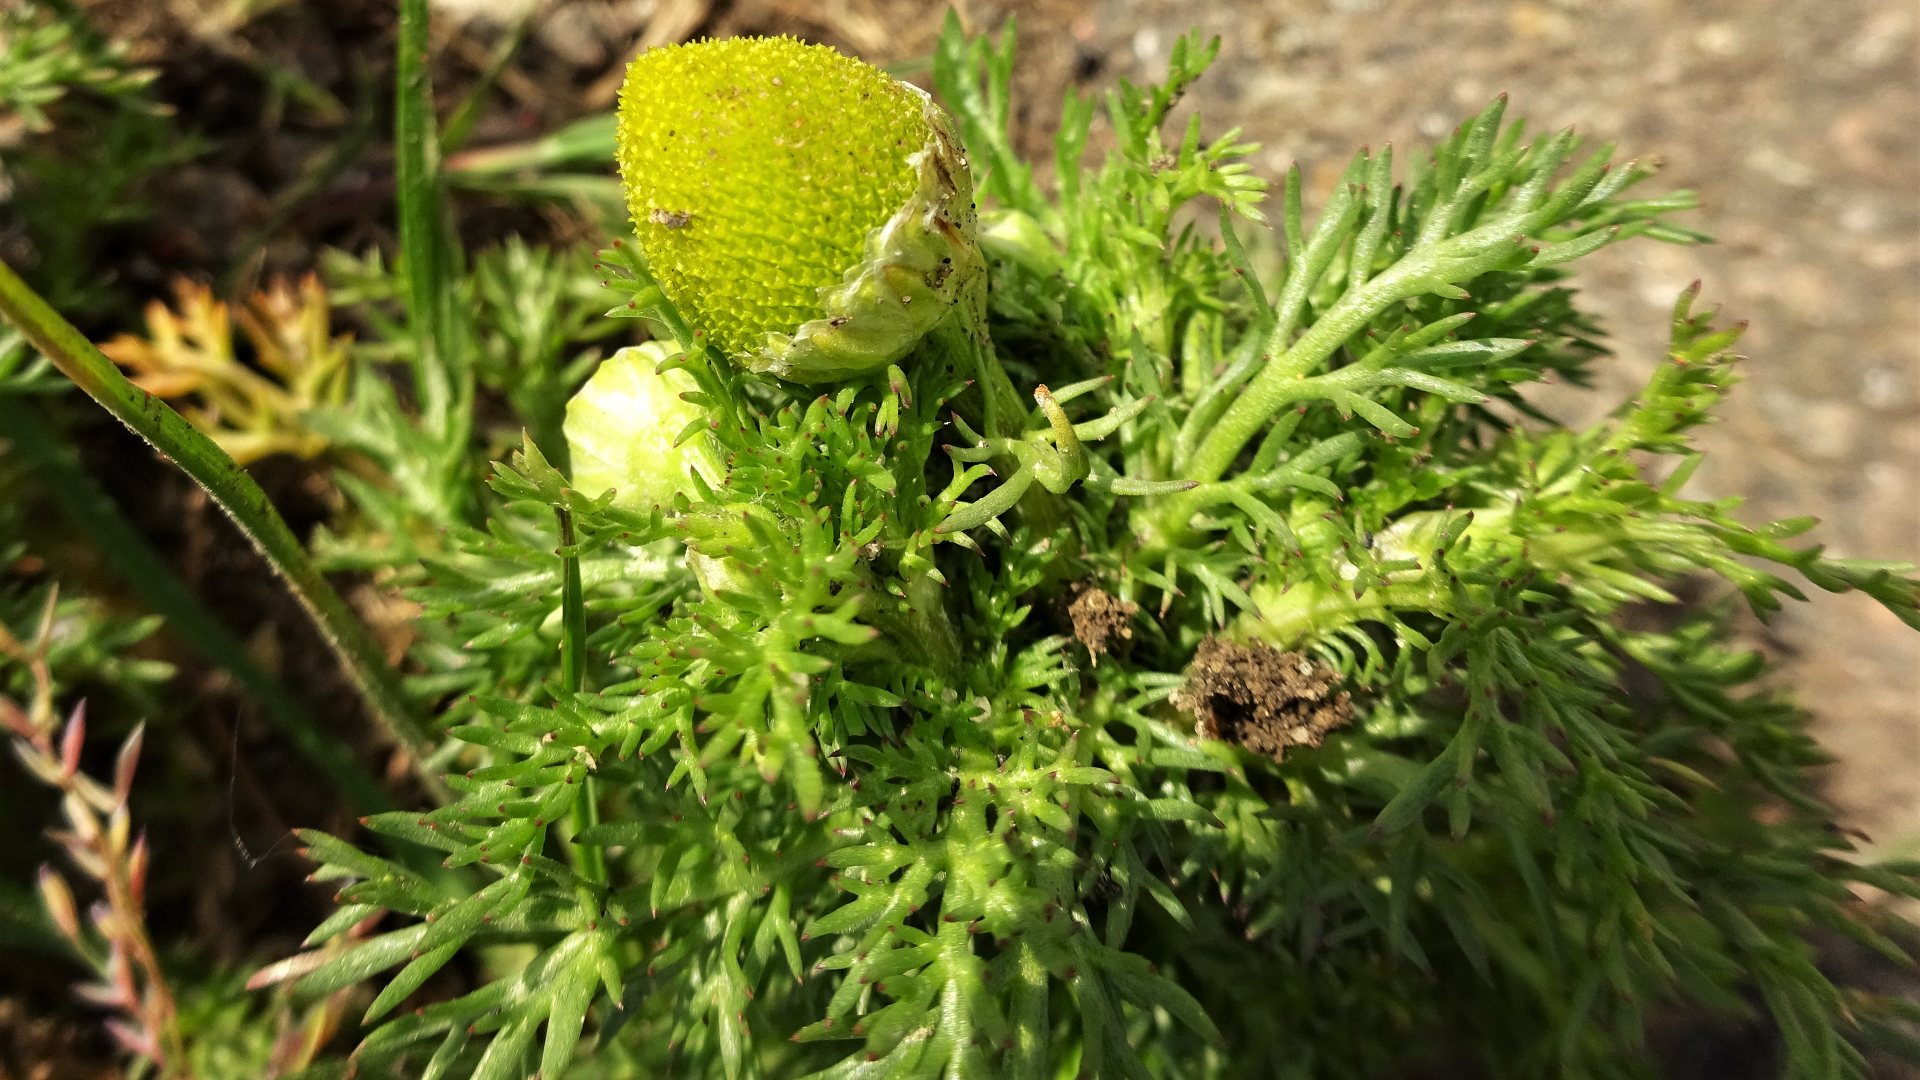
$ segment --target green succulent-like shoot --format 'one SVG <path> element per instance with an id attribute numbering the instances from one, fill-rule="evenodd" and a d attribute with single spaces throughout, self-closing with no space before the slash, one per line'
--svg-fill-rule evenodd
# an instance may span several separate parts
<path id="1" fill-rule="evenodd" d="M 713 345 L 750 369 L 805 383 L 834 381 L 885 367 L 898 359 L 956 306 L 973 326 L 983 317 L 985 284 L 968 163 L 946 115 L 921 91 L 831 49 L 783 37 L 728 39 L 650 50 L 629 67 L 619 105 L 619 166 L 639 243 L 670 300 Z"/>
<path id="2" fill-rule="evenodd" d="M 675 350 L 659 342 L 649 342 L 619 351 L 605 361 L 568 404 L 563 430 L 570 449 L 575 488 L 593 496 L 613 488 L 615 505 L 635 510 L 671 506 L 675 494 L 689 487 L 689 468 L 712 486 L 721 484 L 725 470 L 709 445 L 704 430 L 683 441 L 676 442 L 690 424 L 705 417 L 700 407 L 683 399 L 680 394 L 698 389 L 693 377 L 679 368 L 659 369 Z"/>

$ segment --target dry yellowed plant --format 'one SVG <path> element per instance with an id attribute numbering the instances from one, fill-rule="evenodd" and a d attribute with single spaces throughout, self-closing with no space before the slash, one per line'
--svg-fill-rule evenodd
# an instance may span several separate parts
<path id="1" fill-rule="evenodd" d="M 181 412 L 242 465 L 280 452 L 310 458 L 326 450 L 329 440 L 303 423 L 309 410 L 340 405 L 345 399 L 351 372 L 350 335 L 332 336 L 327 293 L 317 277 L 309 274 L 296 286 L 277 278 L 268 290 L 255 292 L 236 313 L 206 285 L 186 280 L 175 282 L 176 306 L 155 300 L 146 309 L 147 336 L 122 334 L 101 346 L 103 352 L 128 371 L 140 389 L 166 399 L 186 399 Z M 236 354 L 232 323 L 236 320 L 254 352 L 254 366 Z"/>

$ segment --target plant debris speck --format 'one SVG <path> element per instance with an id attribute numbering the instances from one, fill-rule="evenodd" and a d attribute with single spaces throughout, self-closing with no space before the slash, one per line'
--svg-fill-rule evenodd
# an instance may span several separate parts
<path id="1" fill-rule="evenodd" d="M 1133 634 L 1129 619 L 1139 610 L 1137 603 L 1119 599 L 1097 587 L 1084 584 L 1068 610 L 1076 639 L 1086 646 L 1096 666 L 1100 655 L 1108 651 L 1107 644 L 1110 638 L 1132 639 Z"/>
<path id="2" fill-rule="evenodd" d="M 1212 637 L 1202 641 L 1186 683 L 1171 699 L 1175 706 L 1196 716 L 1198 730 L 1205 737 L 1229 742 L 1280 761 L 1288 746 L 1320 746 L 1327 732 L 1348 723 L 1353 713 L 1349 693 L 1337 690 L 1338 674 L 1326 664 L 1302 653 L 1281 651 L 1261 642 L 1246 647 Z"/>

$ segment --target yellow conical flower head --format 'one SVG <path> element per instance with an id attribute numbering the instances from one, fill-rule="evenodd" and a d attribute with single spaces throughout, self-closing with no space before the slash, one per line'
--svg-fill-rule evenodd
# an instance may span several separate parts
<path id="1" fill-rule="evenodd" d="M 841 378 L 897 360 L 971 285 L 980 260 L 974 238 L 971 180 L 945 118 L 921 91 L 829 48 L 782 37 L 709 41 L 649 50 L 630 66 L 620 99 L 619 165 L 640 245 L 670 299 L 720 350 L 753 368 L 807 383 Z"/>

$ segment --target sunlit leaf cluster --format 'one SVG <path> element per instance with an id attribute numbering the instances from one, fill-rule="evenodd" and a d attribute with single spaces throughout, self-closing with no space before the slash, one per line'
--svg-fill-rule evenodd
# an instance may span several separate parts
<path id="1" fill-rule="evenodd" d="M 1810 927 L 1906 958 L 1856 891 L 1920 896 L 1920 864 L 1863 864 L 1809 786 L 1822 754 L 1725 629 L 1737 598 L 1763 617 L 1813 586 L 1865 593 L 1919 629 L 1915 569 L 1792 546 L 1811 519 L 1757 525 L 1688 486 L 1701 457 L 1690 439 L 1735 382 L 1739 333 L 1688 289 L 1674 305 L 1670 348 L 1643 389 L 1589 429 L 1567 429 L 1529 403 L 1528 383 L 1584 380 L 1606 354 L 1598 324 L 1579 309 L 1568 265 L 1615 241 L 1703 241 L 1668 215 L 1693 207 L 1690 193 L 1638 194 L 1654 170 L 1565 131 L 1530 133 L 1497 99 L 1430 150 L 1359 152 L 1312 218 L 1295 168 L 1270 203 L 1237 131 L 1215 136 L 1179 103 L 1220 45 L 1181 37 L 1164 83 L 1065 100 L 1049 184 L 1013 148 L 1014 33 L 969 38 L 951 18 L 937 46 L 922 168 L 942 163 L 949 118 L 977 189 L 951 176 L 907 218 L 940 245 L 889 249 L 871 234 L 838 293 L 785 288 L 782 322 L 819 329 L 819 355 L 716 303 L 752 292 L 703 278 L 700 306 L 645 254 L 703 242 L 686 213 L 657 206 L 597 259 L 510 242 L 466 262 L 439 211 L 423 3 L 408 1 L 400 80 L 401 259 L 333 257 L 330 296 L 360 343 L 333 336 L 318 292 L 249 331 L 268 378 L 236 361 L 222 309 L 196 293 L 115 358 L 199 404 L 196 422 L 233 443 L 254 429 L 330 458 L 345 505 L 312 546 L 330 568 L 380 571 L 418 605 L 407 654 L 407 701 L 434 719 L 421 767 L 445 778 L 444 801 L 364 817 L 365 836 L 299 835 L 339 906 L 295 954 L 258 974 L 298 998 L 364 1003 L 353 1074 L 432 1077 L 1214 1078 L 1376 1075 L 1454 1052 L 1498 1076 L 1646 1077 L 1650 1018 L 1669 1007 L 1772 1017 L 1793 1076 L 1865 1076 L 1863 1046 L 1915 1020 L 1896 1000 L 1835 987 L 1814 961 Z M 854 357 L 876 299 L 913 310 L 911 349 Z M 1267 666 L 1202 702 L 1236 673 L 1194 668 L 1209 638 Z M 726 324 L 750 324 L 776 354 L 849 362 L 824 368 L 751 362 Z M 789 272 L 756 230 L 751 259 L 723 250 L 700 265 Z M 1299 721 L 1259 743 L 1235 733 L 1258 715 Z M 667 123 L 679 106 L 664 89 L 628 122 Z M 894 291 L 861 286 L 870 268 L 927 275 Z M 1680 606 L 1704 579 L 1726 584 L 1720 605 Z M 600 368 L 602 340 L 648 336 Z M 1330 693 L 1288 696 L 1289 671 Z M 622 405 L 672 401 L 630 421 Z"/>

